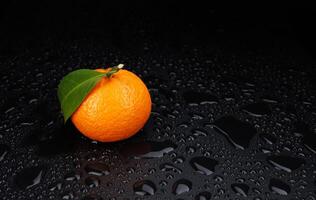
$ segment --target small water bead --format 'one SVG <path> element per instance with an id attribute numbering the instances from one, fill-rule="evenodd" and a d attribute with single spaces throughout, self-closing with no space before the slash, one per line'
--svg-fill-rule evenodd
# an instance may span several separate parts
<path id="1" fill-rule="evenodd" d="M 223 178 L 221 176 L 217 175 L 215 177 L 214 175 L 214 180 L 217 182 L 222 182 L 223 180 Z"/>
<path id="2" fill-rule="evenodd" d="M 168 185 L 168 182 L 163 180 L 159 182 L 159 186 L 164 187 Z"/>
<path id="3" fill-rule="evenodd" d="M 182 157 L 177 157 L 173 159 L 173 162 L 176 164 L 180 164 L 184 162 L 186 160 Z"/>
<path id="4" fill-rule="evenodd" d="M 124 157 L 129 158 L 131 157 L 135 159 L 147 159 L 160 158 L 164 156 L 164 155 L 173 151 L 176 147 L 176 145 L 170 141 L 165 141 L 161 142 L 152 142 L 132 143 L 125 145 L 120 151 L 120 152 Z"/>
<path id="5" fill-rule="evenodd" d="M 204 151 L 203 154 L 203 156 L 207 157 L 211 156 L 212 152 L 211 154 L 211 151 Z"/>
<path id="6" fill-rule="evenodd" d="M 209 192 L 205 192 L 207 191 L 203 192 L 202 192 L 195 196 L 195 200 L 211 200 L 212 194 Z"/>
<path id="7" fill-rule="evenodd" d="M 8 145 L 4 144 L 0 144 L 0 163 L 3 159 L 4 160 L 5 157 L 8 153 L 10 149 Z"/>
<path id="8" fill-rule="evenodd" d="M 171 172 L 169 171 L 180 174 L 182 173 L 182 170 L 176 167 L 171 164 L 167 163 L 160 165 L 160 170 L 162 171 L 164 171 Z"/>
<path id="9" fill-rule="evenodd" d="M 186 148 L 186 153 L 190 155 L 191 154 L 195 153 L 196 149 L 194 147 L 190 146 L 189 146 L 187 147 Z"/>
<path id="10" fill-rule="evenodd" d="M 250 115 L 256 117 L 262 117 L 263 115 L 267 115 L 271 114 L 270 108 L 268 104 L 264 102 L 259 102 L 257 103 L 253 103 L 245 106 L 241 109 Z"/>
<path id="11" fill-rule="evenodd" d="M 277 140 L 276 137 L 270 134 L 262 133 L 264 134 L 261 134 L 259 135 L 262 140 L 266 142 L 266 143 L 270 145 L 275 144 Z"/>
<path id="12" fill-rule="evenodd" d="M 49 191 L 61 190 L 62 186 L 62 183 L 58 183 L 49 189 L 51 190 Z"/>
<path id="13" fill-rule="evenodd" d="M 148 171 L 149 174 L 154 174 L 156 171 L 156 169 L 154 168 L 150 168 Z"/>
<path id="14" fill-rule="evenodd" d="M 135 173 L 135 169 L 133 167 L 129 167 L 125 170 L 130 174 L 131 174 Z"/>
<path id="15" fill-rule="evenodd" d="M 289 156 L 281 155 L 276 156 L 272 155 L 274 156 L 268 156 L 267 159 L 268 163 L 269 163 L 276 168 L 280 170 L 283 170 L 290 173 L 291 172 L 299 168 L 306 163 L 305 162 L 303 159 L 299 158 L 297 158 Z"/>
<path id="16" fill-rule="evenodd" d="M 66 174 L 64 178 L 67 182 L 68 181 L 80 180 L 81 176 L 79 173 L 75 172 L 69 172 L 71 173 Z"/>
<path id="17" fill-rule="evenodd" d="M 199 173 L 206 175 L 209 175 L 214 173 L 216 165 L 218 165 L 218 161 L 207 157 L 195 157 L 190 160 L 190 164 L 193 169 Z"/>
<path id="18" fill-rule="evenodd" d="M 271 179 L 270 180 L 269 187 L 270 191 L 271 191 L 277 194 L 282 195 L 288 195 L 291 191 L 291 189 L 289 185 L 282 181 L 278 179 L 273 178 Z"/>
<path id="19" fill-rule="evenodd" d="M 228 141 L 233 146 L 237 149 L 239 149 L 243 150 L 249 146 L 250 141 L 256 133 L 257 132 L 255 128 L 247 122 L 243 122 L 236 118 L 232 116 L 225 116 L 215 121 L 214 124 L 213 129 L 217 132 L 223 135 Z"/>
<path id="20" fill-rule="evenodd" d="M 172 189 L 172 193 L 176 195 L 178 195 L 188 192 L 192 189 L 192 182 L 186 179 L 181 179 L 177 181 L 173 184 Z"/>
<path id="21" fill-rule="evenodd" d="M 267 148 L 260 148 L 261 152 L 265 153 L 263 154 L 268 154 L 272 152 L 273 151 Z"/>
<path id="22" fill-rule="evenodd" d="M 73 199 L 74 198 L 74 194 L 71 192 L 69 193 L 64 193 L 66 194 L 62 195 L 62 199 L 65 200 Z"/>
<path id="23" fill-rule="evenodd" d="M 232 190 L 238 195 L 245 197 L 249 196 L 248 195 L 249 187 L 247 184 L 241 183 L 235 183 L 231 185 Z"/>
<path id="24" fill-rule="evenodd" d="M 154 195 L 156 191 L 156 187 L 154 183 L 152 181 L 146 180 L 140 180 L 142 181 L 138 181 L 133 185 L 134 193 L 141 196 L 146 196 L 150 195 L 150 196 Z"/>
<path id="25" fill-rule="evenodd" d="M 90 177 L 85 178 L 85 183 L 88 187 L 92 188 L 94 187 L 98 187 L 100 185 L 100 181 L 97 177 L 93 176 L 88 176 Z"/>
<path id="26" fill-rule="evenodd" d="M 174 178 L 174 175 L 169 173 L 167 174 L 166 175 L 166 179 L 169 180 Z"/>
<path id="27" fill-rule="evenodd" d="M 99 162 L 92 162 L 91 164 L 91 162 L 87 164 L 84 168 L 86 173 L 90 175 L 98 176 L 102 176 L 110 174 L 109 168 L 108 167 L 105 163 Z"/>
<path id="28" fill-rule="evenodd" d="M 252 190 L 254 193 L 259 195 L 260 193 L 261 195 L 261 191 L 257 188 L 252 188 Z"/>
<path id="29" fill-rule="evenodd" d="M 202 129 L 194 129 L 192 130 L 191 131 L 192 135 L 196 136 L 196 137 L 200 136 L 205 137 L 203 136 L 207 136 L 207 131 Z"/>
<path id="30" fill-rule="evenodd" d="M 203 105 L 204 104 L 213 104 L 218 102 L 216 101 L 218 101 L 216 97 L 210 94 L 206 93 L 199 92 L 191 90 L 190 90 L 183 93 L 183 97 L 187 104 L 191 106 L 197 106 L 199 104 Z"/>

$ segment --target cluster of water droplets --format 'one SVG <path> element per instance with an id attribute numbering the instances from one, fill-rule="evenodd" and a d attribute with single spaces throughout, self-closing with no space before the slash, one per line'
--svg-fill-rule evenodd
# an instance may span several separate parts
<path id="1" fill-rule="evenodd" d="M 180 58 L 173 58 L 167 55 L 159 56 L 148 54 L 149 59 L 113 52 L 100 46 L 88 43 L 83 45 L 74 44 L 61 52 L 45 51 L 41 57 L 22 56 L 3 64 L 11 66 L 10 74 L 1 77 L 1 98 L 0 147 L 0 193 L 5 194 L 3 199 L 23 199 L 27 197 L 33 199 L 83 199 L 88 200 L 113 199 L 141 199 L 148 196 L 154 199 L 194 199 L 198 200 L 219 199 L 236 199 L 247 198 L 255 200 L 286 198 L 315 199 L 315 183 L 316 123 L 315 98 L 305 82 L 307 74 L 293 70 L 282 71 L 273 66 L 253 67 L 260 57 L 241 62 L 234 56 L 223 58 L 219 54 L 204 55 L 196 49 Z M 134 137 L 125 141 L 109 144 L 104 144 L 84 138 L 71 123 L 63 124 L 56 95 L 56 86 L 63 75 L 72 70 L 84 67 L 96 68 L 102 66 L 111 66 L 122 62 L 142 78 L 148 87 L 153 101 L 151 117 L 143 129 Z M 32 67 L 30 71 L 25 69 L 20 71 L 18 65 Z M 148 51 L 150 44 L 143 49 Z"/>

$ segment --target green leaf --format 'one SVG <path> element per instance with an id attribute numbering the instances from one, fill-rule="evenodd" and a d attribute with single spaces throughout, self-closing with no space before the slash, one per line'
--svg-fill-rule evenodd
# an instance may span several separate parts
<path id="1" fill-rule="evenodd" d="M 60 102 L 62 112 L 64 116 L 64 122 L 66 122 L 70 117 L 77 109 L 85 98 L 91 91 L 100 80 L 104 76 L 106 76 L 106 74 L 93 70 L 85 69 L 79 69 L 68 74 L 62 79 L 58 86 L 58 98 Z"/>

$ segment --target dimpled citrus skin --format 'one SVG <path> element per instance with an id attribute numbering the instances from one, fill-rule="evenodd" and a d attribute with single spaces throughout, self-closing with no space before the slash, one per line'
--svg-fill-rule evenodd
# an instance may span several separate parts
<path id="1" fill-rule="evenodd" d="M 133 73 L 126 70 L 120 70 L 109 78 L 103 77 L 99 83 L 95 87 L 87 96 L 79 107 L 72 116 L 71 119 L 73 123 L 79 131 L 87 137 L 94 140 L 104 142 L 112 142 L 122 140 L 130 137 L 137 133 L 144 125 L 150 116 L 151 110 L 151 98 L 148 90 L 146 86 L 139 77 L 138 77 Z M 106 73 L 109 69 L 97 69 L 97 71 Z"/>

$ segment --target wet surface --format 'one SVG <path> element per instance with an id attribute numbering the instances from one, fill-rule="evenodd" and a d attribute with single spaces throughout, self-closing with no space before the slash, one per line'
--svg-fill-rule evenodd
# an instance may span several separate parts
<path id="1" fill-rule="evenodd" d="M 299 56 L 294 56 L 286 52 L 262 48 L 260 52 L 252 49 L 246 41 L 244 50 L 239 43 L 233 49 L 219 39 L 226 31 L 220 27 L 214 31 L 219 40 L 198 41 L 200 37 L 205 38 L 208 33 L 194 33 L 199 26 L 194 26 L 178 34 L 168 35 L 162 30 L 155 32 L 150 25 L 143 25 L 141 19 L 129 17 L 130 22 L 116 28 L 114 32 L 101 32 L 91 29 L 89 33 L 72 38 L 47 37 L 41 46 L 14 51 L 12 55 L 0 60 L 1 67 L 7 69 L 1 77 L 0 90 L 0 199 L 9 200 L 38 199 L 73 199 L 77 200 L 126 199 L 193 199 L 197 200 L 220 199 L 249 199 L 253 200 L 276 199 L 316 199 L 316 129 L 315 68 L 315 63 L 301 60 Z M 126 63 L 126 69 L 131 70 L 142 78 L 148 87 L 153 102 L 150 120 L 140 132 L 130 139 L 114 143 L 102 143 L 89 140 L 79 133 L 71 123 L 64 124 L 60 112 L 56 89 L 60 79 L 69 72 L 81 68 L 96 68 L 113 66 L 119 63 Z M 152 36 L 156 34 L 165 36 L 162 41 Z"/>

